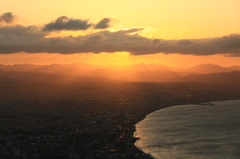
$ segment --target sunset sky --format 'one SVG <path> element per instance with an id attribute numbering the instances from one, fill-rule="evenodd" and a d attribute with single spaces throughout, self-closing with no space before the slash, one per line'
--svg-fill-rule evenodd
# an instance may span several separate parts
<path id="1" fill-rule="evenodd" d="M 158 64 L 175 67 L 188 67 L 199 64 L 210 63 L 226 66 L 239 65 L 240 57 L 240 0 L 120 0 L 90 0 L 86 1 L 78 0 L 50 0 L 33 1 L 27 0 L 9 0 L 0 2 L 1 9 L 0 16 L 0 64 L 31 63 L 36 64 L 69 63 L 87 63 L 97 65 L 106 65 L 110 64 L 123 65 L 128 65 L 140 63 L 151 64 Z"/>

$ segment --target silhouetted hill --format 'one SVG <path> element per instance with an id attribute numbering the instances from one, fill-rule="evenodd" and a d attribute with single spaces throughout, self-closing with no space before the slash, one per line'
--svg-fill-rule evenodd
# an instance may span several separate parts
<path id="1" fill-rule="evenodd" d="M 86 82 L 99 82 L 110 81 L 110 80 L 106 78 L 88 77 L 73 75 L 69 75 L 51 74 L 47 73 L 29 72 L 11 71 L 0 71 L 0 76 L 2 79 L 9 80 L 14 80 L 28 82 L 39 82 L 46 83 L 65 84 L 71 83 Z"/>
<path id="2" fill-rule="evenodd" d="M 188 69 L 186 69 L 190 72 L 194 72 L 202 74 L 214 73 L 229 72 L 235 71 L 234 69 L 223 67 L 218 65 L 210 64 L 205 64 L 201 65 L 197 65 Z"/>
<path id="3" fill-rule="evenodd" d="M 179 78 L 180 76 L 176 73 L 171 71 L 165 72 L 154 70 L 156 71 L 152 70 L 154 71 L 141 71 L 136 73 L 137 78 L 135 78 L 140 80 L 138 81 L 142 81 L 159 82 L 168 82 L 173 78 Z"/>
<path id="4" fill-rule="evenodd" d="M 10 84 L 18 82 L 18 80 L 17 79 L 13 79 L 5 77 L 0 75 L 0 83 L 3 84 Z"/>
<path id="5" fill-rule="evenodd" d="M 178 80 L 181 82 L 204 82 L 217 83 L 234 84 L 240 84 L 240 71 L 235 71 L 233 72 L 217 73 L 210 74 L 194 75 L 190 75 L 177 79 Z"/>
<path id="6" fill-rule="evenodd" d="M 4 65 L 0 64 L 0 69 L 4 71 L 19 71 L 28 72 L 33 71 L 40 67 L 41 67 L 41 65 L 27 64 L 22 64 L 8 65 Z"/>
<path id="7" fill-rule="evenodd" d="M 166 67 L 161 65 L 151 64 L 144 64 L 142 63 L 125 66 L 109 65 L 93 65 L 81 63 L 75 64 L 63 64 L 41 65 L 26 64 L 6 65 L 0 65 L 0 69 L 4 71 L 14 71 L 11 73 L 7 73 L 9 78 L 13 78 L 17 79 L 17 77 L 22 80 L 37 81 L 50 81 L 54 82 L 67 81 L 72 81 L 78 79 L 79 81 L 83 80 L 83 81 L 99 79 L 110 79 L 122 81 L 152 82 L 171 82 L 171 79 L 177 79 L 181 77 L 193 74 L 206 74 L 217 73 L 230 72 L 240 70 L 240 66 L 224 67 L 217 65 L 209 64 L 197 65 L 188 69 L 175 69 Z"/>
<path id="8" fill-rule="evenodd" d="M 228 68 L 233 69 L 239 71 L 240 71 L 240 66 L 236 65 L 235 65 Z"/>
<path id="9" fill-rule="evenodd" d="M 80 64 L 63 64 L 41 65 L 43 66 L 37 65 L 28 64 L 8 65 L 0 65 L 0 69 L 4 70 L 5 71 L 14 71 L 31 72 L 46 73 L 62 75 L 77 75 L 91 77 L 98 77 L 111 79 L 115 80 L 132 81 L 147 81 L 152 82 L 150 81 L 159 82 L 166 82 L 170 79 L 173 78 L 177 78 L 180 76 L 175 72 L 170 70 L 166 67 L 160 65 L 150 64 L 145 64 L 141 63 L 128 66 L 124 66 L 106 65 L 107 66 L 101 65 L 97 66 L 93 65 L 78 63 Z M 35 80 L 39 80 L 43 77 L 38 77 L 40 78 Z M 25 76 L 28 77 L 28 75 Z"/>
<path id="10" fill-rule="evenodd" d="M 164 66 L 157 64 L 159 65 L 155 64 L 148 64 L 141 63 L 137 64 L 133 64 L 131 68 L 133 69 L 131 70 L 138 71 L 158 71 L 165 72 L 169 72 L 170 70 L 168 67 Z"/>

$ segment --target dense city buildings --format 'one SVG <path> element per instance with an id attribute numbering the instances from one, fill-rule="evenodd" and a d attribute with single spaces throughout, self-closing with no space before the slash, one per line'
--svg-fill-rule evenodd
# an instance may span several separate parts
<path id="1" fill-rule="evenodd" d="M 69 85 L 52 84 L 50 83 L 46 84 L 33 82 L 31 83 L 8 83 L 7 87 L 2 87 L 0 94 L 0 158 L 5 159 L 11 158 L 16 159 L 41 159 L 70 158 L 74 159 L 117 158 L 151 158 L 149 155 L 145 154 L 137 148 L 134 144 L 137 139 L 133 137 L 135 129 L 134 125 L 141 120 L 148 114 L 158 109 L 179 104 L 194 103 L 201 103 L 214 100 L 235 99 L 240 98 L 239 92 L 236 86 L 234 90 L 231 86 L 222 86 L 213 84 L 193 83 L 147 83 L 119 82 L 114 81 L 110 82 L 93 82 L 77 83 Z"/>

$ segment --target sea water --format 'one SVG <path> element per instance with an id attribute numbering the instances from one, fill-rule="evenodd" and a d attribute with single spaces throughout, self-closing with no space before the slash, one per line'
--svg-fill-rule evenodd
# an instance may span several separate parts
<path id="1" fill-rule="evenodd" d="M 136 124 L 136 129 L 135 136 L 140 139 L 135 143 L 140 149 L 158 159 L 240 159 L 240 100 L 233 100 L 231 101 L 211 102 L 215 105 L 182 105 L 170 107 L 153 112 L 155 113 L 150 114 L 142 121 Z"/>

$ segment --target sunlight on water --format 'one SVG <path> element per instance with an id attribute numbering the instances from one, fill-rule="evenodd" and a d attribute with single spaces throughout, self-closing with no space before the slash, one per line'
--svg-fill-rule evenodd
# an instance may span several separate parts
<path id="1" fill-rule="evenodd" d="M 135 144 L 145 152 L 150 154 L 159 159 L 225 159 L 240 159 L 240 100 L 235 100 L 233 101 L 214 102 L 214 105 L 184 105 L 171 107 L 159 110 L 147 116 L 146 119 L 140 122 L 136 126 L 135 136 L 141 139 Z"/>

